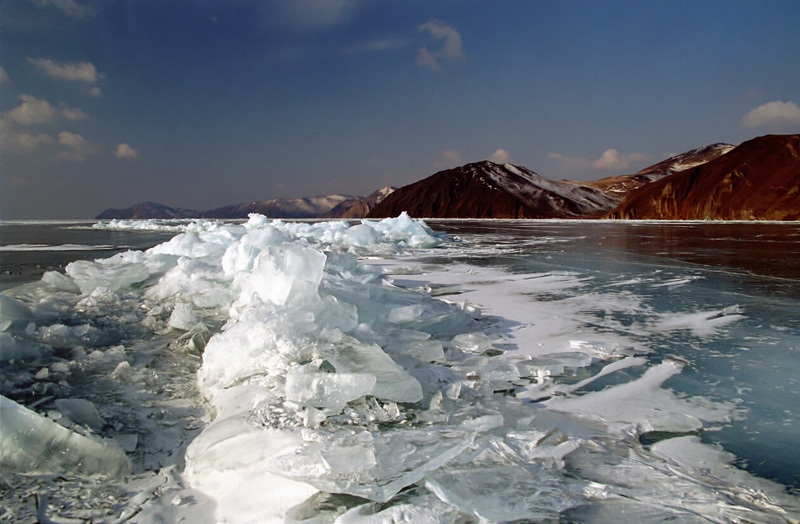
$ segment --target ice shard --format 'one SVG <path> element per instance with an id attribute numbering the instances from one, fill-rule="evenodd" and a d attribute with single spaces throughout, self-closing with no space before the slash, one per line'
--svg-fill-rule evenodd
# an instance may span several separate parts
<path id="1" fill-rule="evenodd" d="M 3 430 L 0 434 L 0 465 L 25 474 L 46 474 L 112 478 L 121 477 L 132 472 L 132 465 L 125 453 L 115 442 L 81 435 L 62 426 L 20 405 L 4 396 L 0 396 L 0 426 Z"/>

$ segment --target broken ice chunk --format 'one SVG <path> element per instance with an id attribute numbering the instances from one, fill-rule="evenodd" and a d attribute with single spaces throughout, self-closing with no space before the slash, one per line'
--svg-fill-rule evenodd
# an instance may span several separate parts
<path id="1" fill-rule="evenodd" d="M 326 257 L 321 251 L 297 245 L 284 244 L 280 246 L 270 246 L 256 257 L 252 272 L 241 279 L 241 301 L 248 303 L 255 292 L 262 299 L 277 305 L 284 305 L 288 303 L 301 303 L 315 297 L 322 277 Z"/>
<path id="2" fill-rule="evenodd" d="M 421 317 L 425 312 L 425 307 L 419 303 L 411 305 L 393 308 L 389 311 L 387 319 L 390 323 L 398 324 L 411 322 Z"/>
<path id="3" fill-rule="evenodd" d="M 391 400 L 396 402 L 411 403 L 420 401 L 423 395 L 420 383 L 401 368 L 377 344 L 363 344 L 352 338 L 344 338 L 341 344 L 323 351 L 323 355 L 332 363 L 338 372 L 353 373 L 368 373 L 377 379 L 369 393 L 383 400 Z"/>
<path id="4" fill-rule="evenodd" d="M 167 325 L 170 328 L 184 331 L 188 331 L 198 323 L 198 319 L 191 305 L 185 302 L 179 302 L 174 305 L 173 311 L 168 320 Z"/>
<path id="5" fill-rule="evenodd" d="M 19 320 L 32 319 L 33 315 L 31 310 L 27 305 L 0 293 L 0 320 Z"/>
<path id="6" fill-rule="evenodd" d="M 43 474 L 118 477 L 131 473 L 132 468 L 131 463 L 121 448 L 113 442 L 80 435 L 30 410 L 3 396 L 0 396 L 0 426 L 3 430 L 0 434 L 0 465 L 14 469 L 24 474 Z"/>
<path id="7" fill-rule="evenodd" d="M 144 253 L 139 251 L 127 251 L 106 259 L 100 259 L 95 261 L 79 260 L 66 265 L 65 271 L 77 284 L 82 294 L 88 295 L 97 289 L 102 288 L 112 293 L 119 291 L 124 288 L 148 279 L 149 272 L 144 262 Z"/>
<path id="8" fill-rule="evenodd" d="M 359 398 L 369 393 L 375 385 L 376 376 L 365 373 L 307 373 L 294 371 L 287 374 L 286 379 L 286 397 L 288 401 L 295 402 L 319 408 L 329 408 L 340 412 L 348 402 Z"/>
<path id="9" fill-rule="evenodd" d="M 21 360 L 33 360 L 39 357 L 41 353 L 38 349 L 30 345 L 23 343 L 18 343 L 10 333 L 4 332 L 0 332 L 0 361 L 6 361 L 14 359 Z"/>
<path id="10" fill-rule="evenodd" d="M 138 435 L 134 433 L 127 433 L 123 434 L 114 435 L 114 439 L 121 448 L 126 452 L 134 452 L 138 444 Z"/>
<path id="11" fill-rule="evenodd" d="M 466 333 L 457 335 L 453 338 L 451 343 L 453 347 L 465 352 L 480 354 L 491 348 L 494 340 L 483 333 L 477 332 L 475 333 Z"/>
<path id="12" fill-rule="evenodd" d="M 418 482 L 459 455 L 473 444 L 474 432 L 454 430 L 417 430 L 407 429 L 372 433 L 364 430 L 339 429 L 334 431 L 306 432 L 304 445 L 275 459 L 271 466 L 273 472 L 284 477 L 305 482 L 330 493 L 346 493 L 379 502 L 387 502 L 405 487 Z"/>
<path id="13" fill-rule="evenodd" d="M 516 464 L 509 466 L 502 465 L 446 466 L 426 477 L 425 486 L 444 502 L 452 505 L 465 513 L 477 516 L 483 522 L 531 521 L 538 522 L 558 521 L 559 512 L 578 504 L 581 498 L 572 494 L 578 488 L 570 489 L 565 478 L 541 466 Z"/>
<path id="14" fill-rule="evenodd" d="M 75 423 L 85 425 L 95 431 L 100 431 L 105 424 L 93 403 L 87 400 L 81 399 L 56 399 L 55 404 L 59 412 Z"/>
<path id="15" fill-rule="evenodd" d="M 366 247 L 374 245 L 380 241 L 377 233 L 374 228 L 366 224 L 361 224 L 349 228 L 344 234 L 341 240 L 347 245 L 358 247 Z"/>

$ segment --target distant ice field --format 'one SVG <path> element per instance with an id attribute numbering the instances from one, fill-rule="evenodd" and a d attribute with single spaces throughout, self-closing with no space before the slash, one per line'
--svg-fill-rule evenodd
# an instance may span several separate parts
<path id="1" fill-rule="evenodd" d="M 59 224 L 0 224 L 0 257 L 18 257 L 49 256 L 50 266 L 21 276 L 3 275 L 0 303 L 0 485 L 4 520 L 186 521 L 199 522 L 666 522 L 792 522 L 800 519 L 800 462 L 795 447 L 800 438 L 800 256 L 800 225 L 780 223 L 409 220 L 305 222 L 273 220 L 254 214 L 248 222 L 190 221 L 124 221 Z"/>

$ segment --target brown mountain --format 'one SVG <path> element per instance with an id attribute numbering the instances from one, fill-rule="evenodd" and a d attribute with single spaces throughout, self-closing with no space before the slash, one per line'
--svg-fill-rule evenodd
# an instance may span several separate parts
<path id="1" fill-rule="evenodd" d="M 590 182 L 584 182 L 585 185 L 599 189 L 618 197 L 620 202 L 631 192 L 645 185 L 675 173 L 699 166 L 717 158 L 733 149 L 735 146 L 728 144 L 718 143 L 698 148 L 673 156 L 655 164 L 647 167 L 634 174 L 613 176 Z"/>
<path id="2" fill-rule="evenodd" d="M 614 208 L 618 200 L 597 189 L 575 182 L 549 180 L 523 167 L 506 164 L 501 165 L 488 161 L 482 161 L 438 172 L 422 180 L 396 190 L 373 208 L 367 216 L 373 218 L 396 216 L 405 211 L 411 216 L 429 218 L 558 218 L 585 217 L 602 215 Z"/>
<path id="3" fill-rule="evenodd" d="M 668 176 L 648 184 L 632 192 L 609 216 L 620 219 L 767 220 L 800 220 L 800 135 L 768 135 L 747 141 L 723 155 L 707 163 Z"/>

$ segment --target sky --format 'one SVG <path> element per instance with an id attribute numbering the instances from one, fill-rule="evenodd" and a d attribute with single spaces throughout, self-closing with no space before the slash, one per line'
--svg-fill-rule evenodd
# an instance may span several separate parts
<path id="1" fill-rule="evenodd" d="M 335 194 L 364 195 L 387 185 L 404 186 L 444 169 L 484 159 L 522 165 L 550 179 L 591 180 L 633 172 L 678 153 L 717 142 L 736 144 L 768 133 L 800 133 L 800 3 L 795 0 L 458 1 L 454 0 L 3 0 L 0 4 L 0 220 L 90 218 L 109 208 L 124 208 L 145 200 L 198 211 L 254 200 Z"/>

